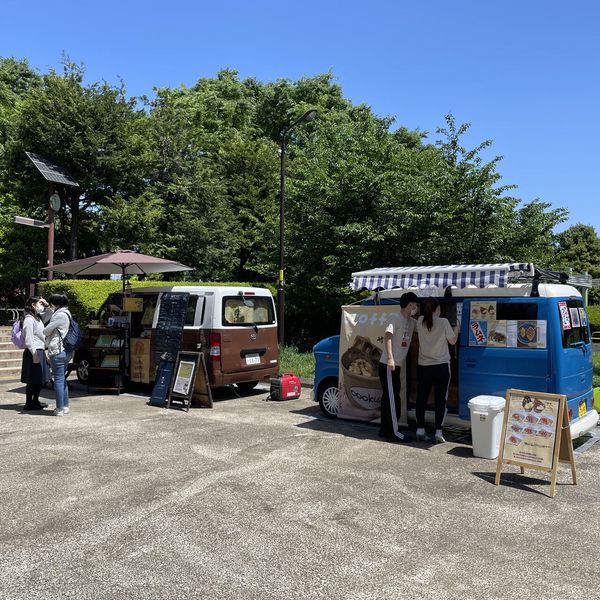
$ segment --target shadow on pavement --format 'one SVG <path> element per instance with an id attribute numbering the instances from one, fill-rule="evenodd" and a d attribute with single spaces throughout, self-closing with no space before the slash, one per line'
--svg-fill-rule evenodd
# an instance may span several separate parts
<path id="1" fill-rule="evenodd" d="M 533 493 L 546 496 L 548 492 L 535 489 L 529 486 L 536 485 L 550 486 L 550 482 L 549 479 L 542 479 L 518 473 L 504 472 L 503 471 L 500 483 L 501 486 L 505 486 Z M 489 483 L 495 486 L 495 479 L 496 473 L 495 472 L 472 472 L 472 474 Z"/>
<path id="2" fill-rule="evenodd" d="M 379 437 L 379 424 L 329 418 L 324 416 L 317 405 L 299 409 L 292 409 L 291 413 L 313 418 L 313 420 L 304 422 L 296 426 L 300 428 L 347 436 L 355 439 L 380 441 L 384 443 L 388 443 Z M 448 453 L 456 456 L 473 458 L 470 443 L 470 435 L 462 430 L 456 430 L 449 428 L 443 432 L 447 442 L 451 444 L 461 444 L 466 446 L 451 448 Z M 400 428 L 401 433 L 407 433 L 410 439 L 406 444 L 425 451 L 438 445 L 434 442 L 424 442 L 415 440 L 415 427 L 413 423 L 409 428 Z M 433 435 L 433 430 L 428 431 L 429 435 Z"/>

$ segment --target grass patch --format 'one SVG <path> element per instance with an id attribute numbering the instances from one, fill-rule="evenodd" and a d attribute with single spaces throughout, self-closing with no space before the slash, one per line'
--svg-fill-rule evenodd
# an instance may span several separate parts
<path id="1" fill-rule="evenodd" d="M 593 387 L 600 387 L 600 353 L 594 353 L 592 359 L 593 357 Z"/>
<path id="2" fill-rule="evenodd" d="M 280 364 L 282 373 L 288 372 L 292 372 L 300 377 L 311 379 L 314 378 L 315 366 L 314 356 L 312 352 L 300 352 L 295 346 L 283 346 L 280 355 Z"/>

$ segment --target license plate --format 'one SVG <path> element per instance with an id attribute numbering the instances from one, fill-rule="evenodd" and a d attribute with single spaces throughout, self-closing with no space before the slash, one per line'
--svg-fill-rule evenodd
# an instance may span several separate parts
<path id="1" fill-rule="evenodd" d="M 585 416 L 587 411 L 587 409 L 585 401 L 581 401 L 579 404 L 578 410 L 579 418 L 581 418 Z"/>
<path id="2" fill-rule="evenodd" d="M 246 355 L 245 359 L 246 361 L 246 365 L 255 365 L 260 364 L 261 360 L 260 361 L 260 356 L 257 354 L 248 354 L 250 355 Z"/>

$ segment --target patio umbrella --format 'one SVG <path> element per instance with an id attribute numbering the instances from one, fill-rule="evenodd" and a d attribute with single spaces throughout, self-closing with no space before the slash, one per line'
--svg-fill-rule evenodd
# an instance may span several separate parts
<path id="1" fill-rule="evenodd" d="M 44 268 L 46 270 L 56 271 L 74 275 L 84 275 L 121 274 L 123 282 L 123 292 L 125 292 L 125 274 L 132 274 L 144 275 L 152 273 L 173 272 L 191 270 L 193 268 L 184 265 L 177 261 L 146 255 L 130 250 L 120 250 L 113 252 L 68 262 Z"/>

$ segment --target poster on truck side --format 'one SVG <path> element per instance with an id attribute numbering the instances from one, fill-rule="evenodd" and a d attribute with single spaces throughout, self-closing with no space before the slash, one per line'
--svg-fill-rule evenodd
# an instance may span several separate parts
<path id="1" fill-rule="evenodd" d="M 385 329 L 389 323 L 396 323 L 400 316 L 400 305 L 376 305 L 368 306 L 350 305 L 342 307 L 342 318 L 340 334 L 339 397 L 338 417 L 364 421 L 371 421 L 380 417 L 382 391 L 378 373 L 378 367 L 383 348 Z M 401 365 L 403 374 L 405 365 Z M 400 387 L 405 391 L 405 384 Z"/>

